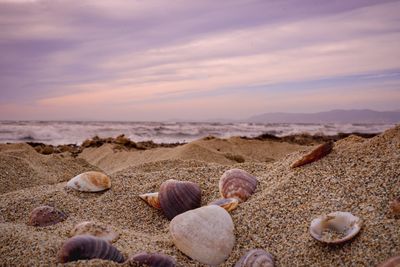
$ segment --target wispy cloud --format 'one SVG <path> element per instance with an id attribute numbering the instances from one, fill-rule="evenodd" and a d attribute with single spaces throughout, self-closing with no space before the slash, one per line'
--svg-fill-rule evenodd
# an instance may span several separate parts
<path id="1" fill-rule="evenodd" d="M 317 1 L 303 1 L 301 7 L 293 1 L 200 1 L 196 2 L 176 1 L 79 1 L 0 1 L 0 22 L 3 26 L 0 35 L 0 103 L 1 119 L 26 117 L 27 112 L 35 118 L 66 118 L 76 111 L 75 117 L 84 112 L 94 119 L 117 119 L 129 112 L 127 119 L 167 119 L 173 117 L 200 118 L 244 116 L 267 111 L 308 111 L 331 108 L 372 107 L 378 109 L 392 108 L 392 101 L 400 91 L 396 76 L 400 68 L 400 13 L 400 1 L 338 1 L 319 5 Z M 347 100 L 334 96 L 337 91 L 348 91 Z M 311 97 L 308 85 L 313 85 L 314 95 L 321 93 L 319 97 Z M 366 82 L 353 82 L 359 78 Z M 379 97 L 373 97 L 380 90 Z M 275 99 L 266 101 L 263 97 Z M 242 103 L 239 108 L 235 101 Z M 342 77 L 354 77 L 347 80 Z"/>

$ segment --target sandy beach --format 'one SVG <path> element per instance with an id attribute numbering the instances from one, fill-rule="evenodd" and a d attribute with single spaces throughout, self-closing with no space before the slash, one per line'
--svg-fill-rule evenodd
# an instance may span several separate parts
<path id="1" fill-rule="evenodd" d="M 227 169 L 240 168 L 257 177 L 259 183 L 254 194 L 230 213 L 234 223 L 236 243 L 229 257 L 221 266 L 233 266 L 247 250 L 260 247 L 272 254 L 277 266 L 375 266 L 393 256 L 400 254 L 400 217 L 391 213 L 389 206 L 391 201 L 400 195 L 400 125 L 372 138 L 350 136 L 335 142 L 332 152 L 320 160 L 295 169 L 290 168 L 291 164 L 313 148 L 316 144 L 303 145 L 281 141 L 249 139 L 235 137 L 224 139 L 208 137 L 175 147 L 159 147 L 144 149 L 118 147 L 113 144 L 104 144 L 98 147 L 85 147 L 77 156 L 67 152 L 45 155 L 39 153 L 29 144 L 0 144 L 0 266 L 53 266 L 57 264 L 57 253 L 73 227 L 80 222 L 90 220 L 108 225 L 120 235 L 114 245 L 125 257 L 143 251 L 164 253 L 175 258 L 179 266 L 205 266 L 181 253 L 171 240 L 169 232 L 169 221 L 162 212 L 150 207 L 137 196 L 142 193 L 157 192 L 162 182 L 171 179 L 195 182 L 200 186 L 202 193 L 202 206 L 220 197 L 218 186 L 219 178 Z M 361 232 L 351 241 L 338 245 L 327 245 L 314 240 L 309 233 L 310 222 L 316 217 L 335 211 L 349 211 L 363 220 Z M 66 188 L 66 182 L 76 175 L 89 170 L 102 171 L 111 177 L 112 189 L 97 193 L 83 193 Z M 48 227 L 36 227 L 27 225 L 31 210 L 42 205 L 54 206 L 68 214 L 68 218 L 62 222 Z M 109 261 L 96 259 L 69 263 L 65 266 L 130 266 L 127 262 L 122 265 Z"/>

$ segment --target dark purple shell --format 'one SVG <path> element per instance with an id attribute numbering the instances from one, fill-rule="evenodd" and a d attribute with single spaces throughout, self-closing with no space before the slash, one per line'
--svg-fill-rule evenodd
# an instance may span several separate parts
<path id="1" fill-rule="evenodd" d="M 30 217 L 28 224 L 34 226 L 38 226 L 42 227 L 56 224 L 60 222 L 65 220 L 68 216 L 63 212 L 53 207 L 49 206 L 41 206 L 36 208 L 31 212 Z"/>
<path id="2" fill-rule="evenodd" d="M 262 249 L 254 249 L 249 251 L 243 256 L 240 259 L 235 265 L 234 267 L 273 267 L 274 263 L 272 255 Z"/>
<path id="3" fill-rule="evenodd" d="M 159 198 L 161 207 L 165 215 L 169 220 L 173 219 L 176 215 L 180 214 L 186 211 L 200 207 L 201 203 L 201 189 L 197 184 L 190 182 L 185 181 L 167 180 L 161 186 L 159 192 Z"/>
<path id="4" fill-rule="evenodd" d="M 72 261 L 82 260 L 89 259 L 101 259 L 113 261 L 120 263 L 124 262 L 124 258 L 122 254 L 113 246 L 106 241 L 102 239 L 93 236 L 87 235 L 78 235 L 67 240 L 62 246 L 59 252 L 59 262 L 64 263 Z"/>
<path id="5" fill-rule="evenodd" d="M 258 183 L 257 178 L 243 170 L 239 169 L 230 169 L 223 174 L 220 179 L 219 184 L 219 188 L 222 198 L 237 198 L 241 202 L 246 201 L 254 192 Z"/>
<path id="6" fill-rule="evenodd" d="M 175 259 L 171 257 L 164 254 L 158 253 L 152 253 L 142 252 L 137 254 L 136 254 L 129 257 L 129 262 L 135 262 L 141 265 L 146 265 L 152 267 L 175 267 L 176 263 Z"/>

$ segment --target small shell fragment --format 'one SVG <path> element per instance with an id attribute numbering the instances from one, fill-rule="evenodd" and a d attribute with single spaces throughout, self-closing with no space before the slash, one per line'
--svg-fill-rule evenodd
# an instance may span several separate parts
<path id="1" fill-rule="evenodd" d="M 32 210 L 28 224 L 28 225 L 41 227 L 53 225 L 63 221 L 68 217 L 65 213 L 53 207 L 49 206 L 41 206 Z"/>
<path id="2" fill-rule="evenodd" d="M 400 255 L 396 256 L 390 258 L 384 262 L 377 266 L 380 267 L 400 267 Z"/>
<path id="3" fill-rule="evenodd" d="M 225 172 L 221 177 L 219 183 L 219 189 L 220 193 L 223 198 L 237 198 L 241 202 L 246 201 L 254 192 L 256 188 L 258 182 L 256 178 L 242 169 L 232 169 Z"/>
<path id="4" fill-rule="evenodd" d="M 90 171 L 78 175 L 74 177 L 67 183 L 67 187 L 69 187 L 79 191 L 86 192 L 96 192 L 105 190 L 110 188 L 111 186 L 111 182 L 110 178 L 106 175 L 100 172 L 94 171 Z"/>
<path id="5" fill-rule="evenodd" d="M 120 263 L 124 262 L 124 258 L 122 254 L 113 246 L 106 241 L 102 239 L 88 235 L 77 235 L 67 240 L 62 246 L 60 250 L 58 255 L 58 259 L 60 263 L 64 263 L 73 261 L 89 259 L 101 259 L 113 261 Z"/>
<path id="6" fill-rule="evenodd" d="M 143 265 L 153 267 L 175 267 L 176 265 L 176 260 L 173 258 L 164 254 L 160 253 L 152 253 L 142 252 L 136 254 L 129 257 L 128 261 L 131 262 L 135 262 L 142 266 Z"/>
<path id="7" fill-rule="evenodd" d="M 171 179 L 162 183 L 160 187 L 159 195 L 159 199 L 162 210 L 166 217 L 170 220 L 174 218 L 177 215 L 187 211 L 193 209 L 200 207 L 201 203 L 201 191 L 200 187 L 196 184 L 192 182 L 184 181 L 179 181 Z"/>
<path id="8" fill-rule="evenodd" d="M 159 209 L 161 209 L 161 207 L 159 199 L 159 193 L 157 192 L 153 193 L 148 193 L 139 195 L 139 197 L 143 200 L 149 205 L 154 208 Z"/>
<path id="9" fill-rule="evenodd" d="M 245 254 L 245 255 L 241 257 L 234 267 L 274 267 L 274 262 L 273 258 L 271 254 L 262 249 L 253 249 L 249 251 Z"/>
<path id="10" fill-rule="evenodd" d="M 321 242 L 332 244 L 337 244 L 342 243 L 348 241 L 357 235 L 361 229 L 362 223 L 361 219 L 355 216 L 348 212 L 336 211 L 338 212 L 333 212 L 327 215 L 323 215 L 315 219 L 311 222 L 310 229 L 310 233 L 312 237 Z"/>
<path id="11" fill-rule="evenodd" d="M 399 215 L 400 213 L 400 196 L 396 198 L 390 203 L 390 206 L 391 210 L 394 215 Z"/>
<path id="12" fill-rule="evenodd" d="M 96 222 L 90 221 L 85 221 L 78 224 L 71 230 L 70 234 L 71 238 L 72 236 L 81 235 L 90 235 L 103 239 L 108 242 L 111 243 L 117 240 L 119 236 L 119 234 L 114 231 L 108 226 L 103 225 Z"/>
<path id="13" fill-rule="evenodd" d="M 294 168 L 302 166 L 306 164 L 308 164 L 318 160 L 322 158 L 331 152 L 333 148 L 334 144 L 333 142 L 328 142 L 323 144 L 322 144 L 303 156 L 303 157 L 296 161 L 291 165 L 291 168 Z"/>
<path id="14" fill-rule="evenodd" d="M 208 204 L 209 205 L 216 205 L 221 207 L 228 211 L 231 211 L 238 207 L 239 201 L 239 200 L 235 198 L 223 198 L 214 201 Z"/>

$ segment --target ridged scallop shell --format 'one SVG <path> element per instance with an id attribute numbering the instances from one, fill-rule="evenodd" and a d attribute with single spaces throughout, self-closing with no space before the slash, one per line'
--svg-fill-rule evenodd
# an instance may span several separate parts
<path id="1" fill-rule="evenodd" d="M 158 253 L 152 253 L 142 252 L 136 254 L 129 257 L 129 262 L 135 262 L 142 266 L 143 265 L 149 266 L 152 267 L 175 267 L 176 265 L 176 260 L 173 258 L 164 254 Z"/>
<path id="2" fill-rule="evenodd" d="M 273 258 L 271 254 L 262 249 L 255 249 L 248 251 L 245 255 L 241 257 L 234 267 L 274 267 L 274 262 Z"/>
<path id="3" fill-rule="evenodd" d="M 238 206 L 239 202 L 239 200 L 235 198 L 224 198 L 213 201 L 207 205 L 216 205 L 221 207 L 228 211 L 232 211 L 233 210 Z"/>
<path id="4" fill-rule="evenodd" d="M 384 262 L 377 266 L 380 267 L 400 267 L 400 255 L 396 256 L 390 258 Z"/>
<path id="5" fill-rule="evenodd" d="M 188 211 L 177 216 L 171 221 L 169 229 L 175 246 L 182 252 L 191 258 L 204 264 L 213 265 L 218 265 L 225 261 L 229 256 L 235 243 L 234 228 L 233 222 L 228 212 L 224 209 L 215 205 L 211 205 Z"/>
<path id="6" fill-rule="evenodd" d="M 392 213 L 396 215 L 400 214 L 400 196 L 396 198 L 391 202 L 390 206 Z"/>
<path id="7" fill-rule="evenodd" d="M 348 212 L 337 211 L 329 214 L 321 216 L 315 219 L 311 223 L 310 228 L 310 232 L 311 236 L 320 241 L 325 243 L 336 244 L 348 241 L 357 235 L 361 229 L 362 223 L 361 219 L 355 216 Z"/>
<path id="8" fill-rule="evenodd" d="M 159 193 L 159 199 L 162 210 L 166 217 L 170 220 L 177 215 L 189 210 L 194 209 L 200 207 L 201 203 L 201 191 L 200 187 L 196 184 L 191 182 L 183 181 L 179 181 L 171 179 L 166 181 L 161 185 Z"/>
<path id="9" fill-rule="evenodd" d="M 102 239 L 108 242 L 113 242 L 117 240 L 119 236 L 119 234 L 114 231 L 108 226 L 103 225 L 96 222 L 90 221 L 85 221 L 78 224 L 71 230 L 70 234 L 71 236 L 82 235 L 91 235 Z"/>
<path id="10" fill-rule="evenodd" d="M 122 254 L 113 246 L 106 241 L 102 239 L 88 235 L 78 235 L 67 240 L 62 246 L 59 252 L 58 256 L 59 262 L 64 263 L 72 261 L 82 260 L 89 259 L 101 259 L 113 261 L 120 263 L 124 262 L 124 258 Z"/>
<path id="11" fill-rule="evenodd" d="M 143 200 L 149 205 L 157 209 L 161 209 L 161 207 L 159 199 L 159 193 L 157 192 L 153 193 L 148 193 L 139 195 L 139 197 Z"/>
<path id="12" fill-rule="evenodd" d="M 256 188 L 258 182 L 256 178 L 250 174 L 243 170 L 239 169 L 232 169 L 225 172 L 221 177 L 219 183 L 219 190 L 223 198 L 237 198 L 241 202 L 246 201 L 254 192 Z"/>
<path id="13" fill-rule="evenodd" d="M 111 186 L 111 182 L 110 178 L 106 175 L 100 172 L 93 171 L 89 171 L 78 175 L 72 178 L 67 184 L 68 187 L 84 192 L 96 192 L 105 190 L 110 188 Z"/>
<path id="14" fill-rule="evenodd" d="M 292 163 L 291 167 L 294 168 L 302 166 L 306 164 L 308 164 L 318 160 L 322 158 L 331 152 L 333 148 L 334 144 L 333 142 L 329 142 L 320 145 L 308 153 L 306 154 L 298 160 L 293 163 Z"/>
<path id="15" fill-rule="evenodd" d="M 41 206 L 32 210 L 29 220 L 28 224 L 33 226 L 37 226 L 41 227 L 53 225 L 63 221 L 68 217 L 65 213 L 53 207 L 49 206 Z"/>

